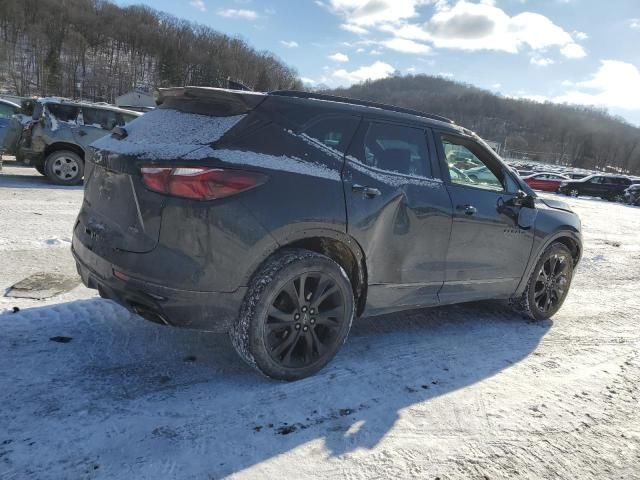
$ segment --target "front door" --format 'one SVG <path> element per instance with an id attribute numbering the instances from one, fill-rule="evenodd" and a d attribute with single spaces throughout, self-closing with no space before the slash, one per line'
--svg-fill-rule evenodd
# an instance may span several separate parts
<path id="1" fill-rule="evenodd" d="M 519 186 L 506 167 L 487 149 L 470 136 L 439 133 L 436 137 L 442 167 L 453 207 L 453 225 L 446 260 L 445 282 L 439 296 L 441 303 L 450 303 L 479 299 L 504 297 L 512 294 L 520 281 L 529 259 L 533 243 L 535 209 L 519 205 L 521 200 L 518 196 Z M 482 176 L 471 176 L 459 171 L 454 175 L 446 175 L 451 161 L 461 155 L 472 158 L 474 163 L 479 162 L 489 170 Z"/>
<path id="2" fill-rule="evenodd" d="M 348 231 L 362 247 L 367 259 L 368 291 L 366 313 L 373 314 L 400 308 L 409 308 L 438 303 L 437 294 L 443 284 L 445 273 L 445 259 L 451 227 L 451 203 L 444 183 L 440 181 L 434 143 L 423 127 L 370 120 L 365 120 L 361 124 L 349 150 L 343 174 L 348 220 Z"/>

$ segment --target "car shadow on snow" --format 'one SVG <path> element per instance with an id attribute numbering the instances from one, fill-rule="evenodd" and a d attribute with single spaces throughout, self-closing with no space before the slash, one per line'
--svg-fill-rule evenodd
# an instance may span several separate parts
<path id="1" fill-rule="evenodd" d="M 438 397 L 490 378 L 531 354 L 553 322 L 528 322 L 499 302 L 487 302 L 427 309 L 358 320 L 341 352 L 325 369 L 313 377 L 289 384 L 264 379 L 240 361 L 225 336 L 163 327 L 145 321 L 109 301 L 95 299 L 30 309 L 1 316 L 0 357 L 24 359 L 11 369 L 0 368 L 1 388 L 7 393 L 7 419 L 0 412 L 0 423 L 10 424 L 8 436 L 36 421 L 42 436 L 38 445 L 55 445 L 60 431 L 71 444 L 88 436 L 93 437 L 92 447 L 57 452 L 69 467 L 80 456 L 100 462 L 102 474 L 128 472 L 137 477 L 161 478 L 167 456 L 185 476 L 211 475 L 216 478 L 238 472 L 315 440 L 321 440 L 327 455 L 340 456 L 358 449 L 372 449 L 400 422 L 417 437 L 431 435 L 430 425 L 450 419 L 452 432 L 466 422 L 489 425 L 480 396 L 470 405 L 452 405 Z M 419 413 L 401 416 L 406 409 L 415 409 Z M 32 449 L 29 458 L 39 458 Z M 116 451 L 114 445 L 127 446 Z"/>

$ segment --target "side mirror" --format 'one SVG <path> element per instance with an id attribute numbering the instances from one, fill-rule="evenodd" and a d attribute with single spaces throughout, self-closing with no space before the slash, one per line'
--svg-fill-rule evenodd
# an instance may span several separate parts
<path id="1" fill-rule="evenodd" d="M 524 206 L 526 207 L 533 208 L 534 203 L 533 198 L 528 194 L 522 190 L 518 190 L 514 195 L 511 201 L 513 206 L 520 207 Z"/>

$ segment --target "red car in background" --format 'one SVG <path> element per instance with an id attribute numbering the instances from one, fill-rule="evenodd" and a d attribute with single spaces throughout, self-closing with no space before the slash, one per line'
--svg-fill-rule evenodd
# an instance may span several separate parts
<path id="1" fill-rule="evenodd" d="M 532 189 L 547 191 L 552 192 L 556 192 L 560 186 L 561 182 L 570 180 L 570 178 L 564 175 L 553 173 L 537 173 L 522 178 Z"/>

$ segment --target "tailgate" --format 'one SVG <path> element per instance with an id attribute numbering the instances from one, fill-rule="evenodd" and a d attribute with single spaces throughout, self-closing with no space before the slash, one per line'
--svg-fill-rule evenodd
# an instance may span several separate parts
<path id="1" fill-rule="evenodd" d="M 164 197 L 151 194 L 144 187 L 136 170 L 136 159 L 116 154 L 106 154 L 101 151 L 97 151 L 87 159 L 85 173 L 85 191 L 84 200 L 76 228 L 76 235 L 89 247 L 104 247 L 133 252 L 148 252 L 156 246 L 160 229 L 160 223 Z"/>

